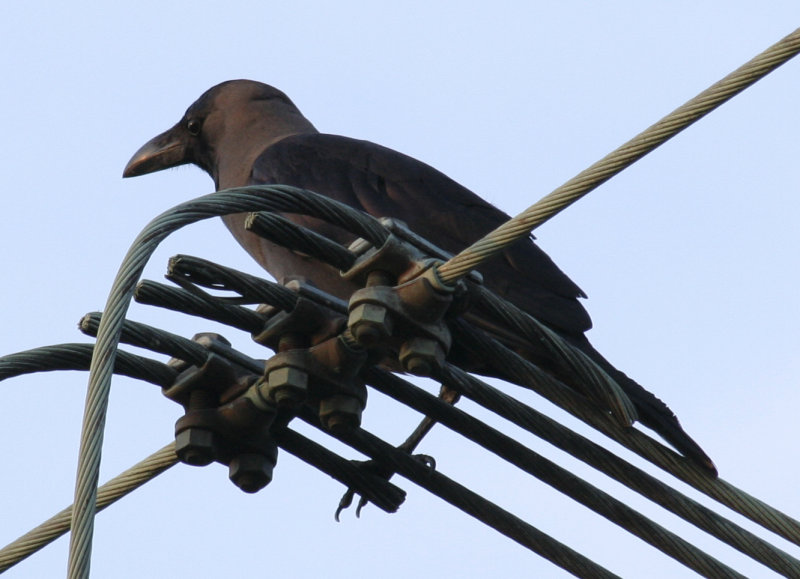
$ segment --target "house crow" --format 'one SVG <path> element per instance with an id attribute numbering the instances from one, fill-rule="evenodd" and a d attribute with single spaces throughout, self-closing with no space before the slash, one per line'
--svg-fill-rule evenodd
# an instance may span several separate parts
<path id="1" fill-rule="evenodd" d="M 318 132 L 284 93 L 266 84 L 244 80 L 223 82 L 204 93 L 172 128 L 150 140 L 136 152 L 122 173 L 127 178 L 189 163 L 196 165 L 211 175 L 217 190 L 255 184 L 285 184 L 315 191 L 377 217 L 390 216 L 406 222 L 411 229 L 449 252 L 456 253 L 508 220 L 509 216 L 435 169 L 411 157 L 370 142 Z M 668 406 L 610 364 L 590 344 L 583 333 L 591 327 L 590 318 L 578 299 L 586 296 L 529 237 L 518 242 L 479 268 L 487 287 L 544 323 L 599 364 L 620 386 L 636 408 L 640 421 L 660 434 L 677 449 L 714 473 L 713 462 L 683 430 Z M 304 277 L 323 289 L 346 299 L 354 288 L 329 266 L 276 245 L 244 229 L 245 214 L 231 214 L 222 219 L 242 246 L 280 283 L 290 277 Z M 341 230 L 315 219 L 291 215 L 292 220 L 345 244 L 351 241 Z"/>

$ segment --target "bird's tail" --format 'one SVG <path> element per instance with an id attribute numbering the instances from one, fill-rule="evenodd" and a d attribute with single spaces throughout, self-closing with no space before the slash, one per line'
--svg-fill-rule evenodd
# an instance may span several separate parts
<path id="1" fill-rule="evenodd" d="M 643 424 L 655 432 L 682 454 L 715 476 L 717 472 L 713 462 L 694 440 L 684 431 L 675 415 L 665 403 L 615 367 L 596 351 L 584 335 L 562 338 L 569 344 L 579 350 L 604 371 L 618 387 L 620 394 L 634 410 L 632 414 Z M 527 360 L 562 382 L 606 408 L 607 400 L 593 396 L 591 391 L 587 392 L 582 380 L 553 358 L 549 348 L 516 335 L 502 326 L 488 321 L 482 317 L 466 314 L 469 321 Z M 484 357 L 479 347 L 470 358 L 476 372 L 507 379 L 507 369 Z"/>
<path id="2" fill-rule="evenodd" d="M 577 346 L 583 351 L 614 379 L 628 396 L 637 409 L 640 422 L 657 433 L 676 449 L 702 467 L 710 471 L 716 476 L 717 472 L 716 467 L 713 462 L 697 443 L 684 431 L 678 419 L 668 406 L 661 400 L 611 364 L 587 341 L 584 337 Z"/>

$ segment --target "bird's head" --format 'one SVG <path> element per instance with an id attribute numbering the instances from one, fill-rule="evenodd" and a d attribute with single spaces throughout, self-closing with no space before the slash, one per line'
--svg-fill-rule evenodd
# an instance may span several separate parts
<path id="1" fill-rule="evenodd" d="M 213 178 L 218 189 L 243 185 L 247 183 L 253 162 L 266 147 L 290 135 L 317 131 L 284 93 L 268 85 L 248 80 L 234 80 L 222 83 L 208 90 L 188 108 L 181 120 L 171 128 L 150 140 L 135 153 L 124 169 L 123 177 L 133 177 L 191 163 L 203 169 Z"/>

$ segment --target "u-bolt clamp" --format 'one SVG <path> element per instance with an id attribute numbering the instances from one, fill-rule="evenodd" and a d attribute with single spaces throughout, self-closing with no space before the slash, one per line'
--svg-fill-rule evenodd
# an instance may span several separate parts
<path id="1" fill-rule="evenodd" d="M 184 362 L 176 360 L 171 361 L 172 366 L 185 367 L 172 385 L 164 390 L 164 394 L 184 406 L 185 414 L 175 424 L 176 454 L 182 462 L 196 466 L 204 466 L 216 461 L 229 466 L 229 476 L 238 487 L 247 492 L 255 492 L 270 483 L 277 458 L 277 446 L 269 433 L 276 410 L 267 406 L 254 404 L 248 396 L 242 396 L 259 377 L 210 352 L 203 366 L 189 366 Z M 200 334 L 193 339 L 201 343 L 213 340 L 227 341 L 215 334 Z"/>
<path id="2" fill-rule="evenodd" d="M 307 404 L 317 409 L 322 425 L 329 429 L 346 429 L 360 425 L 362 411 L 366 407 L 367 393 L 365 385 L 359 373 L 367 358 L 367 351 L 349 344 L 342 336 L 334 336 L 310 348 L 292 349 L 280 352 L 267 361 L 265 376 L 254 386 L 265 403 L 283 407 L 294 408 Z"/>
<path id="3" fill-rule="evenodd" d="M 429 375 L 442 364 L 451 344 L 450 333 L 443 319 L 452 304 L 455 287 L 448 287 L 439 280 L 435 270 L 436 260 L 425 260 L 420 262 L 414 262 L 408 270 L 399 276 L 398 285 L 392 285 L 390 280 L 376 285 L 370 283 L 376 276 L 368 277 L 368 286 L 353 293 L 349 305 L 348 327 L 359 344 L 367 348 L 382 347 L 395 352 L 403 369 L 416 375 Z"/>

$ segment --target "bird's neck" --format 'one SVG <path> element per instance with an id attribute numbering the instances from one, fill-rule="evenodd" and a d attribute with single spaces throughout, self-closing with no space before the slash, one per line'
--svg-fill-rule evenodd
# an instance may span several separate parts
<path id="1" fill-rule="evenodd" d="M 227 138 L 220 145 L 218 151 L 225 151 L 224 155 L 217 155 L 213 177 L 217 190 L 248 185 L 253 165 L 258 157 L 268 147 L 290 136 L 301 134 L 317 133 L 316 128 L 304 117 L 299 115 L 282 123 L 270 122 L 269 126 L 261 127 L 251 125 L 240 131 L 236 131 Z"/>

